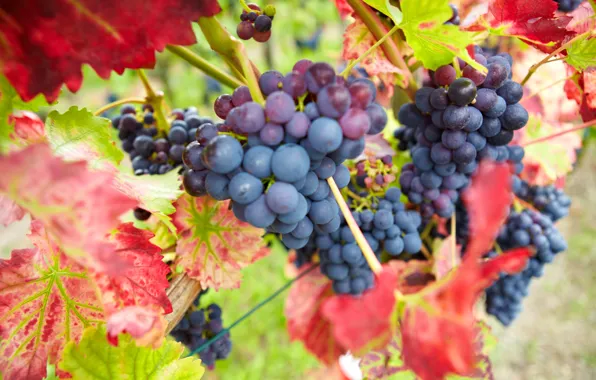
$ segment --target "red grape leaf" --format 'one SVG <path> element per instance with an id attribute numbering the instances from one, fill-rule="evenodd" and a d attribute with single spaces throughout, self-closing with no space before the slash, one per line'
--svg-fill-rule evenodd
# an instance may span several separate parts
<path id="1" fill-rule="evenodd" d="M 335 0 L 335 4 L 342 19 L 344 19 L 353 14 L 353 10 L 346 0 Z"/>
<path id="2" fill-rule="evenodd" d="M 323 316 L 323 306 L 333 295 L 330 280 L 317 269 L 315 269 L 293 284 L 285 303 L 285 314 L 287 321 L 288 332 L 291 340 L 298 340 L 303 342 L 304 346 L 322 362 L 328 365 L 335 363 L 340 356 L 348 350 L 336 340 L 334 336 L 331 323 Z"/>
<path id="3" fill-rule="evenodd" d="M 106 329 L 107 329 L 107 340 L 114 346 L 118 346 L 118 335 L 122 333 L 127 333 L 136 339 L 136 343 L 141 346 L 150 345 L 155 348 L 159 347 L 164 339 L 164 334 L 167 324 L 161 312 L 154 309 L 135 306 L 128 306 L 108 317 Z"/>
<path id="4" fill-rule="evenodd" d="M 577 82 L 573 79 L 568 80 L 565 84 L 564 89 L 569 99 L 575 100 L 580 107 L 580 114 L 584 122 L 588 122 L 596 119 L 596 68 L 589 68 L 583 72 L 577 74 Z"/>
<path id="5" fill-rule="evenodd" d="M 169 266 L 162 262 L 161 249 L 148 241 L 155 235 L 149 231 L 137 229 L 131 223 L 121 224 L 114 237 L 116 249 L 113 255 L 120 258 L 129 264 L 120 275 L 107 276 L 101 273 L 94 273 L 93 277 L 100 291 L 105 310 L 107 314 L 127 306 L 142 306 L 155 307 L 167 314 L 172 312 L 172 306 L 166 294 L 166 289 L 169 285 L 166 275 L 170 272 Z"/>
<path id="6" fill-rule="evenodd" d="M 208 196 L 194 198 L 186 193 L 175 202 L 176 213 L 171 216 L 179 234 L 179 238 L 176 248 L 177 258 L 177 265 L 181 266 L 189 276 L 201 282 L 202 288 L 211 287 L 215 289 L 226 288 L 236 288 L 240 286 L 242 274 L 241 269 L 270 253 L 262 237 L 263 231 L 237 219 L 229 208 L 229 201 L 218 202 Z"/>
<path id="7" fill-rule="evenodd" d="M 472 179 L 472 184 L 463 194 L 463 199 L 469 214 L 470 237 L 466 252 L 466 261 L 475 261 L 480 259 L 484 254 L 490 250 L 497 234 L 508 214 L 512 199 L 510 167 L 506 164 L 500 164 L 489 161 L 482 161 Z"/>
<path id="8" fill-rule="evenodd" d="M 44 122 L 40 119 L 38 115 L 33 112 L 27 111 L 21 111 L 23 112 L 18 112 L 9 116 L 9 123 L 14 125 L 14 131 L 11 135 L 11 139 L 18 145 L 24 146 L 45 141 L 45 127 Z"/>
<path id="9" fill-rule="evenodd" d="M 77 1 L 57 0 L 50 3 L 42 0 L 25 0 L 13 2 L 4 2 L 0 10 L 0 41 L 0 65 L 4 74 L 24 100 L 29 100 L 42 92 L 49 101 L 56 99 L 63 83 L 73 92 L 80 88 L 82 81 L 82 64 L 88 64 L 103 78 L 108 78 L 112 69 L 120 74 L 127 68 L 152 68 L 155 63 L 155 51 L 164 49 L 167 44 L 189 45 L 196 42 L 191 23 L 202 17 L 212 16 L 221 10 L 216 0 L 193 1 L 189 0 L 163 0 L 148 2 L 141 0 L 131 0 L 124 2 L 117 0 L 81 0 Z"/>
<path id="10" fill-rule="evenodd" d="M 397 275 L 393 269 L 386 265 L 382 272 L 375 277 L 375 287 L 365 292 L 362 296 L 356 297 L 349 295 L 335 295 L 326 300 L 322 306 L 322 314 L 331 324 L 337 342 L 357 355 L 361 354 L 370 350 L 384 347 L 389 341 L 395 328 L 396 318 L 391 318 L 394 312 L 396 301 L 395 291 L 397 286 Z"/>
<path id="11" fill-rule="evenodd" d="M 371 48 L 377 41 L 359 16 L 355 16 L 355 21 L 346 28 L 344 35 L 342 58 L 347 61 L 360 58 L 369 48 Z M 406 77 L 400 69 L 393 65 L 386 57 L 382 49 L 377 48 L 358 64 L 365 69 L 370 76 L 378 76 L 386 86 L 393 86 L 397 73 L 404 81 Z M 399 85 L 407 86 L 407 82 Z"/>
<path id="12" fill-rule="evenodd" d="M 461 260 L 461 245 L 456 245 L 454 242 L 454 237 L 450 235 L 443 240 L 436 240 L 435 247 L 439 248 L 433 250 L 433 256 L 434 262 L 433 266 L 434 270 L 433 271 L 438 279 L 445 277 L 448 273 L 459 265 Z"/>
<path id="13" fill-rule="evenodd" d="M 21 220 L 26 214 L 25 210 L 20 207 L 9 198 L 3 195 L 0 195 L 0 225 L 7 226 L 12 223 Z"/>
<path id="14" fill-rule="evenodd" d="M 0 260 L 0 369 L 5 379 L 40 379 L 45 376 L 47 360 L 56 363 L 64 345 L 71 340 L 77 340 L 85 327 L 93 325 L 103 320 L 102 306 L 97 297 L 96 288 L 88 278 L 85 268 L 62 253 L 58 246 L 53 243 L 39 221 L 33 221 L 30 237 L 36 248 L 13 251 L 10 260 Z"/>
<path id="15" fill-rule="evenodd" d="M 42 221 L 47 231 L 66 254 L 97 271 L 116 272 L 123 270 L 123 262 L 115 258 L 113 254 L 115 248 L 113 244 L 106 241 L 105 236 L 119 224 L 118 217 L 137 205 L 136 201 L 105 184 L 113 183 L 113 174 L 97 171 L 90 171 L 85 162 L 77 162 L 67 163 L 53 155 L 47 144 L 37 144 L 0 158 L 0 191 L 10 198 L 18 205 L 30 213 L 36 219 Z"/>
<path id="16" fill-rule="evenodd" d="M 555 13 L 557 9 L 557 3 L 553 0 L 492 0 L 489 5 L 486 19 L 481 19 L 478 24 L 472 26 L 469 30 L 483 30 L 486 26 L 487 21 L 490 25 L 489 30 L 495 34 L 514 36 L 535 44 L 540 48 L 548 50 L 554 43 L 559 44 L 568 37 L 576 34 L 566 28 L 571 20 L 569 16 L 559 16 Z"/>
<path id="17" fill-rule="evenodd" d="M 366 379 L 376 380 L 377 379 L 391 379 L 395 375 L 399 373 L 399 380 L 416 380 L 415 374 L 404 364 L 402 356 L 402 338 L 399 329 L 394 335 L 392 339 L 387 346 L 382 349 L 367 353 L 362 359 L 360 366 Z"/>

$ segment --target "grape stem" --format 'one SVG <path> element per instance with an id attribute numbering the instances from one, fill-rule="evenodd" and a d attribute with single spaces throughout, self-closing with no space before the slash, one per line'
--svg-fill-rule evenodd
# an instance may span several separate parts
<path id="1" fill-rule="evenodd" d="M 257 71 L 247 55 L 243 44 L 237 39 L 230 35 L 228 31 L 222 26 L 216 18 L 212 17 L 202 17 L 197 21 L 212 50 L 221 55 L 228 64 L 243 74 L 250 91 L 253 101 L 264 104 L 264 99 L 258 84 Z"/>
<path id="2" fill-rule="evenodd" d="M 393 39 L 390 38 L 383 42 L 382 48 L 387 58 L 390 62 L 401 70 L 400 74 L 404 75 L 407 79 L 408 85 L 405 90 L 411 100 L 414 100 L 415 94 L 418 88 L 414 77 L 408 66 L 400 53 L 396 43 Z M 361 0 L 347 0 L 347 2 L 361 18 L 364 23 L 376 39 L 381 39 L 388 32 L 386 27 L 382 22 L 374 10 L 372 9 Z"/>
<path id="3" fill-rule="evenodd" d="M 147 100 L 143 98 L 138 98 L 134 97 L 136 98 L 127 98 L 118 100 L 105 105 L 98 109 L 94 112 L 94 116 L 98 116 L 107 111 L 118 106 L 130 103 L 143 104 L 147 102 Z"/>
<path id="4" fill-rule="evenodd" d="M 378 275 L 382 270 L 381 264 L 375 255 L 356 222 L 336 183 L 332 177 L 328 177 L 327 181 L 339 206 L 346 221 L 371 270 Z"/>
<path id="5" fill-rule="evenodd" d="M 240 3 L 244 10 L 248 13 L 253 12 L 258 13 L 258 12 L 252 9 L 246 4 L 245 0 L 239 0 Z"/>
<path id="6" fill-rule="evenodd" d="M 567 129 L 533 140 L 520 144 L 522 147 L 526 147 L 530 145 L 547 141 L 552 139 L 572 132 L 581 130 L 596 125 L 596 119 L 591 121 L 587 122 Z"/>
<path id="7" fill-rule="evenodd" d="M 453 62 L 453 66 L 456 72 L 456 78 L 460 78 L 462 76 L 462 72 L 460 67 L 458 57 L 454 57 Z"/>
<path id="8" fill-rule="evenodd" d="M 351 61 L 350 63 L 344 70 L 340 75 L 347 79 L 351 72 L 353 68 L 380 46 L 389 37 L 398 30 L 400 29 L 398 25 L 396 25 L 365 52 L 361 55 L 355 60 Z"/>
<path id="9" fill-rule="evenodd" d="M 162 105 L 164 100 L 164 95 L 162 91 L 157 92 L 153 89 L 146 74 L 143 69 L 138 69 L 137 72 L 145 88 L 147 94 L 146 98 L 146 102 L 150 104 L 153 108 L 155 117 L 157 121 L 157 127 L 160 132 L 167 133 L 169 130 L 169 123 L 166 118 Z"/>
<path id="10" fill-rule="evenodd" d="M 234 89 L 245 84 L 241 81 L 220 70 L 218 67 L 212 64 L 189 49 L 181 46 L 167 45 L 166 49 L 184 60 L 193 66 L 199 69 L 216 80 L 232 89 Z"/>
<path id="11" fill-rule="evenodd" d="M 570 46 L 574 43 L 584 38 L 586 38 L 594 32 L 591 30 L 586 31 L 586 32 L 579 34 L 573 38 L 568 41 L 564 43 L 558 48 L 548 55 L 543 59 L 537 63 L 531 66 L 526 75 L 520 84 L 524 86 L 527 82 L 540 66 L 549 62 L 549 60 L 557 55 Z"/>

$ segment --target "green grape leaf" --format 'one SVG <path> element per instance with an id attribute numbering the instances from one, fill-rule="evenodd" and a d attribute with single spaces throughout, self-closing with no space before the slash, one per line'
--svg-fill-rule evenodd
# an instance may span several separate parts
<path id="1" fill-rule="evenodd" d="M 391 18 L 395 25 L 399 25 L 403 19 L 403 15 L 399 8 L 395 6 L 391 5 L 390 0 L 364 0 L 364 2 L 377 10 L 387 16 Z"/>
<path id="2" fill-rule="evenodd" d="M 82 338 L 78 344 L 71 342 L 65 346 L 62 356 L 62 360 L 58 365 L 60 369 L 69 373 L 75 379 L 102 379 L 153 380 L 200 379 L 204 373 L 204 369 L 201 365 L 201 361 L 195 357 L 180 358 L 184 351 L 184 347 L 179 343 L 166 339 L 159 348 L 137 347 L 134 341 L 127 335 L 120 335 L 118 346 L 111 346 L 106 338 L 106 331 L 104 325 L 96 328 L 89 328 L 84 331 Z"/>
<path id="3" fill-rule="evenodd" d="M 64 115 L 54 111 L 49 114 L 46 123 L 46 128 L 48 139 L 53 150 L 57 154 L 71 160 L 87 160 L 95 166 L 101 166 L 104 161 L 117 166 L 124 157 L 124 153 L 113 139 L 111 123 L 108 119 L 94 116 L 87 109 L 79 109 L 74 105 Z"/>
<path id="4" fill-rule="evenodd" d="M 56 374 L 56 367 L 54 364 L 50 364 L 49 361 L 46 367 L 46 375 L 43 380 L 60 380 L 58 376 Z"/>
<path id="5" fill-rule="evenodd" d="M 37 111 L 41 107 L 49 105 L 43 96 L 39 95 L 29 102 L 25 102 L 20 98 L 15 90 L 4 76 L 0 75 L 0 153 L 6 152 L 6 151 L 11 144 L 10 137 L 14 129 L 14 123 L 9 122 L 9 117 L 15 110 L 22 110 Z"/>
<path id="6" fill-rule="evenodd" d="M 572 66 L 579 70 L 584 70 L 592 66 L 596 66 L 596 38 L 584 38 L 576 41 L 567 48 L 567 53 L 566 62 Z"/>
<path id="7" fill-rule="evenodd" d="M 407 42 L 414 51 L 415 57 L 422 62 L 425 68 L 434 70 L 443 65 L 451 63 L 455 57 L 459 57 L 479 71 L 486 73 L 486 68 L 471 58 L 466 48 L 469 45 L 473 44 L 472 33 L 459 30 L 457 26 L 444 24 L 452 15 L 452 11 L 448 4 L 448 0 L 402 0 L 401 4 L 404 20 L 400 25 L 406 37 Z"/>

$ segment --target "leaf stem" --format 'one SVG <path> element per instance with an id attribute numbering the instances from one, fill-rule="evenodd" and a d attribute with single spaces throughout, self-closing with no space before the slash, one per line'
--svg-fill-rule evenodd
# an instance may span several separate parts
<path id="1" fill-rule="evenodd" d="M 146 99 L 133 97 L 135 98 L 127 98 L 118 100 L 105 105 L 98 109 L 94 112 L 94 116 L 98 116 L 107 111 L 111 109 L 119 106 L 124 104 L 131 103 L 142 104 L 146 103 Z"/>
<path id="2" fill-rule="evenodd" d="M 398 30 L 400 29 L 398 25 L 396 25 L 365 52 L 361 55 L 355 60 L 351 61 L 349 64 L 340 75 L 347 79 L 353 68 L 369 55 L 381 45 L 389 37 Z"/>
<path id="3" fill-rule="evenodd" d="M 543 142 L 563 135 L 569 133 L 587 128 L 596 125 L 596 119 L 591 121 L 587 122 L 567 129 L 533 140 L 521 144 L 522 147 L 526 147 L 530 145 Z"/>
<path id="4" fill-rule="evenodd" d="M 568 41 L 564 43 L 558 48 L 537 63 L 531 66 L 526 75 L 520 84 L 524 86 L 527 82 L 536 71 L 539 67 L 546 63 L 548 63 L 550 59 L 554 57 L 561 52 L 577 41 L 590 35 L 594 31 L 590 30 L 586 31 L 586 32 L 579 34 L 573 38 Z"/>
<path id="5" fill-rule="evenodd" d="M 401 70 L 401 74 L 407 78 L 408 86 L 405 90 L 411 100 L 415 100 L 415 93 L 418 88 L 414 77 L 403 58 L 394 40 L 390 38 L 383 42 L 382 48 L 387 58 L 390 62 Z M 347 2 L 361 18 L 376 39 L 381 39 L 388 31 L 386 27 L 382 22 L 376 12 L 367 5 L 361 0 L 347 0 Z"/>
<path id="6" fill-rule="evenodd" d="M 232 89 L 234 89 L 240 86 L 244 85 L 244 83 L 224 72 L 217 67 L 187 48 L 181 46 L 167 45 L 166 49 L 184 60 L 193 66 L 201 70 L 216 80 Z"/>
<path id="7" fill-rule="evenodd" d="M 332 177 L 328 177 L 327 181 L 346 221 L 360 248 L 367 262 L 371 269 L 375 274 L 379 274 L 382 270 L 381 264 L 375 255 L 362 233 L 352 215 L 347 204 L 341 194 L 340 190 Z"/>
<path id="8" fill-rule="evenodd" d="M 160 91 L 156 92 L 152 87 L 144 70 L 138 68 L 137 72 L 142 82 L 147 94 L 146 100 L 153 108 L 154 112 L 157 122 L 157 127 L 160 132 L 167 133 L 169 130 L 169 123 L 166 117 L 163 109 L 162 104 L 164 100 L 164 94 Z"/>

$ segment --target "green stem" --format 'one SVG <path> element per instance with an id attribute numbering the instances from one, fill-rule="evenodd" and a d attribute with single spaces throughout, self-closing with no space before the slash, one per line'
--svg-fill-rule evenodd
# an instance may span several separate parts
<path id="1" fill-rule="evenodd" d="M 164 98 L 163 92 L 156 92 L 152 87 L 144 70 L 138 68 L 137 72 L 145 88 L 147 95 L 146 99 L 149 104 L 153 107 L 155 118 L 156 116 L 158 130 L 166 134 L 169 130 L 169 124 L 165 115 L 162 105 Z"/>
<path id="2" fill-rule="evenodd" d="M 382 45 L 382 48 L 387 58 L 390 62 L 401 70 L 401 74 L 407 78 L 408 86 L 405 90 L 411 100 L 415 100 L 415 93 L 418 88 L 414 76 L 410 71 L 397 46 L 397 45 L 393 39 L 386 39 Z M 376 39 L 381 39 L 388 31 L 386 27 L 382 22 L 374 10 L 373 10 L 361 0 L 347 0 L 347 2 L 361 18 Z"/>
<path id="3" fill-rule="evenodd" d="M 350 62 L 350 63 L 344 70 L 340 75 L 347 79 L 353 68 L 369 55 L 388 39 L 395 32 L 400 29 L 398 25 L 396 25 L 373 45 L 363 54 L 356 59 Z"/>
<path id="4" fill-rule="evenodd" d="M 456 72 L 456 78 L 460 78 L 462 76 L 462 72 L 460 67 L 458 57 L 454 57 L 453 62 L 453 66 Z"/>
<path id="5" fill-rule="evenodd" d="M 258 85 L 258 80 L 255 71 L 251 62 L 246 54 L 243 44 L 237 39 L 231 36 L 227 30 L 220 24 L 218 20 L 213 17 L 202 17 L 197 21 L 209 44 L 213 50 L 222 56 L 232 66 L 242 72 L 251 93 L 253 100 L 262 104 L 265 102 L 262 94 Z"/>
<path id="6" fill-rule="evenodd" d="M 219 82 L 233 89 L 234 89 L 245 84 L 242 82 L 219 69 L 219 68 L 193 52 L 189 49 L 181 46 L 168 45 L 166 49 L 186 61 L 193 66 L 201 70 Z"/>
<path id="7" fill-rule="evenodd" d="M 124 98 L 126 99 L 121 99 L 108 104 L 103 106 L 94 112 L 94 116 L 98 116 L 107 111 L 117 106 L 129 103 L 133 103 L 142 104 L 146 103 L 146 100 L 142 98 Z"/>
<path id="8" fill-rule="evenodd" d="M 543 142 L 563 135 L 569 133 L 587 128 L 596 125 L 596 119 L 588 122 L 572 127 L 550 135 L 533 140 L 529 141 L 520 145 L 523 147 L 526 147 L 533 144 Z"/>
<path id="9" fill-rule="evenodd" d="M 254 10 L 249 7 L 248 6 L 245 1 L 246 0 L 239 0 L 240 3 L 244 10 L 249 13 L 251 12 L 255 12 Z"/>

